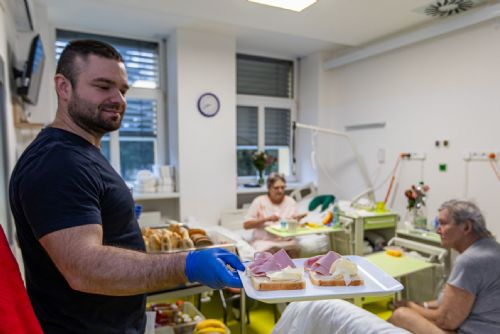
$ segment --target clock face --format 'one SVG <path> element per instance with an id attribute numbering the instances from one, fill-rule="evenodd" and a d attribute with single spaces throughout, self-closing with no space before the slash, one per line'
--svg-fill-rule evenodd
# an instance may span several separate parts
<path id="1" fill-rule="evenodd" d="M 216 95 L 212 93 L 203 93 L 198 100 L 198 109 L 202 115 L 203 115 L 207 117 L 211 117 L 215 116 L 218 112 L 220 108 L 220 102 Z"/>

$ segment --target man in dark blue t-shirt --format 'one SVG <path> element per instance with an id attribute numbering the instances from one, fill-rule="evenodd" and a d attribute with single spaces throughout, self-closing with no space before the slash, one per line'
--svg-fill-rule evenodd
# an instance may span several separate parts
<path id="1" fill-rule="evenodd" d="M 27 289 L 36 314 L 45 333 L 143 333 L 145 329 L 145 293 L 196 281 L 217 289 L 225 286 L 242 287 L 238 274 L 227 269 L 225 263 L 239 270 L 245 270 L 237 256 L 222 249 L 216 249 L 176 254 L 147 254 L 134 213 L 134 203 L 129 189 L 103 156 L 99 149 L 103 134 L 119 129 L 126 107 L 125 95 L 129 87 L 123 59 L 115 49 L 106 43 L 90 40 L 70 42 L 61 55 L 54 80 L 58 98 L 58 108 L 54 122 L 40 133 L 19 159 L 13 172 L 10 184 L 10 201 L 25 265 Z"/>

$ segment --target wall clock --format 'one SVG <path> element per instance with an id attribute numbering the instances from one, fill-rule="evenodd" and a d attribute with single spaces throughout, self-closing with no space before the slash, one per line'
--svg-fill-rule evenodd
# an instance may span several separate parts
<path id="1" fill-rule="evenodd" d="M 215 94 L 211 93 L 203 93 L 199 98 L 197 104 L 198 109 L 201 114 L 207 117 L 212 117 L 216 115 L 219 111 L 220 109 L 220 102 L 218 98 Z"/>

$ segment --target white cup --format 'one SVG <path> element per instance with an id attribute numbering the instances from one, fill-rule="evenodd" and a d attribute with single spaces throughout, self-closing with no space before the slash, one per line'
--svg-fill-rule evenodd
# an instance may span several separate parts
<path id="1" fill-rule="evenodd" d="M 288 231 L 291 232 L 296 232 L 297 229 L 299 225 L 299 223 L 298 221 L 294 219 L 289 219 L 291 220 L 287 220 Z"/>
<path id="2" fill-rule="evenodd" d="M 160 167 L 160 174 L 162 178 L 168 179 L 173 178 L 173 167 L 172 167 L 168 165 L 163 165 L 161 166 Z"/>

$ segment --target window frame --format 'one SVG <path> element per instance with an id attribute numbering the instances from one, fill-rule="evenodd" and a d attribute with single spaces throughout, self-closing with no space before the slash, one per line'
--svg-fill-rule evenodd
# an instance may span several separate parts
<path id="1" fill-rule="evenodd" d="M 167 112 L 165 108 L 165 95 L 161 87 L 161 78 L 159 78 L 160 83 L 158 88 L 154 89 L 131 87 L 130 88 L 126 95 L 126 99 L 138 99 L 155 100 L 157 103 L 157 133 L 155 147 L 155 159 L 153 163 L 155 165 L 163 165 L 167 163 L 166 158 L 166 152 L 168 148 L 166 141 L 166 123 L 165 121 Z M 110 163 L 117 172 L 122 175 L 121 169 L 120 146 L 120 139 L 119 130 L 109 133 L 110 139 Z M 131 183 L 134 180 L 124 180 Z M 161 64 L 158 71 L 162 72 L 161 68 Z"/>
<path id="2" fill-rule="evenodd" d="M 276 108 L 289 109 L 291 119 L 290 130 L 292 131 L 293 122 L 295 122 L 297 118 L 297 104 L 294 98 L 290 98 L 274 97 L 237 94 L 237 106 L 245 106 L 257 108 L 258 118 L 258 143 L 257 150 L 262 151 L 265 149 L 265 108 Z M 289 163 L 290 173 L 287 177 L 287 182 L 295 182 L 297 179 L 293 166 L 293 151 L 292 142 L 290 142 L 290 159 Z M 255 181 L 255 176 L 238 176 L 238 183 L 242 184 L 245 183 L 250 183 Z M 236 148 L 238 150 L 238 144 Z M 292 132 L 291 141 L 293 134 Z"/>
<path id="3" fill-rule="evenodd" d="M 266 107 L 277 108 L 287 108 L 291 110 L 291 122 L 290 163 L 290 175 L 286 178 L 288 183 L 293 182 L 298 182 L 298 176 L 294 165 L 293 138 L 293 123 L 297 121 L 298 117 L 298 104 L 297 100 L 299 83 L 299 60 L 292 58 L 273 55 L 265 53 L 255 53 L 236 51 L 235 58 L 239 54 L 287 60 L 293 62 L 292 94 L 292 98 L 253 95 L 241 94 L 237 94 L 236 99 L 236 110 L 238 106 L 258 107 L 258 150 L 264 150 L 265 144 L 264 140 L 265 134 L 265 117 L 264 110 Z M 254 176 L 241 176 L 237 175 L 238 184 L 252 183 L 256 181 Z M 238 149 L 238 144 L 235 148 Z"/>

